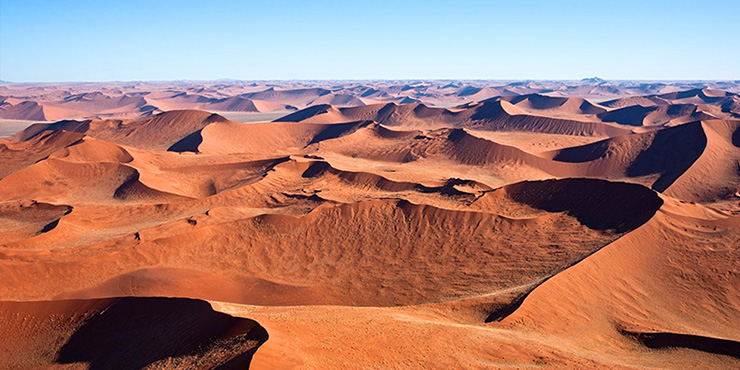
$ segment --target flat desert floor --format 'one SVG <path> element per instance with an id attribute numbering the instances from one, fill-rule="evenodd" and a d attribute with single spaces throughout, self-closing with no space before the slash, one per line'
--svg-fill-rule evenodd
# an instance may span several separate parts
<path id="1" fill-rule="evenodd" d="M 0 130 L 0 183 L 0 369 L 170 369 L 211 368 L 294 369 L 397 368 L 740 369 L 740 97 L 737 83 L 661 83 L 588 81 L 565 82 L 501 82 L 449 81 L 144 83 L 46 85 L 0 84 L 0 119 Z"/>

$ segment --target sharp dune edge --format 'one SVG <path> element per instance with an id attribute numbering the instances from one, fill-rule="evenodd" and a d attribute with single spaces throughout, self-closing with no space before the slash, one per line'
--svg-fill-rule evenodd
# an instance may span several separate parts
<path id="1" fill-rule="evenodd" d="M 548 84 L 487 86 L 464 83 L 270 84 L 149 85 L 71 86 L 34 90 L 33 85 L 0 85 L 1 118 L 39 121 L 0 143 L 0 368 L 47 369 L 169 368 L 270 369 L 410 368 L 558 368 L 663 369 L 740 367 L 740 169 L 740 100 L 730 86 L 676 88 L 669 85 L 566 85 L 556 95 Z M 223 112 L 282 113 L 272 122 L 242 123 Z"/>

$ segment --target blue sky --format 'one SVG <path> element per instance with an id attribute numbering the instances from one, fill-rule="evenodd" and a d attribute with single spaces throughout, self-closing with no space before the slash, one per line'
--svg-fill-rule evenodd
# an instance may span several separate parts
<path id="1" fill-rule="evenodd" d="M 740 1 L 453 1 L 288 1 L 272 0 L 256 1 L 216 0 L 182 1 L 72 1 L 0 0 L 0 79 L 12 81 L 99 81 L 205 79 L 233 78 L 238 79 L 578 79 L 591 76 L 613 79 L 740 79 Z"/>

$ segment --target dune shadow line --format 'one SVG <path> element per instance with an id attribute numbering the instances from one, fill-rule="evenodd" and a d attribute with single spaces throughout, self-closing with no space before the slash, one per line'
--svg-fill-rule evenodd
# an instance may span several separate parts
<path id="1" fill-rule="evenodd" d="M 225 369 L 248 368 L 254 353 L 268 338 L 266 330 L 254 321 L 230 316 L 213 310 L 206 301 L 176 298 L 150 298 L 128 297 L 119 299 L 83 324 L 58 351 L 57 363 L 66 364 L 81 362 L 88 363 L 91 370 L 115 369 L 124 370 L 134 370 L 143 368 L 164 359 L 203 355 L 213 348 L 218 358 L 209 358 L 207 366 Z"/>
<path id="2" fill-rule="evenodd" d="M 740 342 L 735 341 L 695 335 L 672 333 L 655 333 L 633 332 L 623 330 L 622 334 L 632 337 L 645 346 L 652 349 L 679 348 L 691 349 L 710 353 L 728 356 L 740 359 Z"/>

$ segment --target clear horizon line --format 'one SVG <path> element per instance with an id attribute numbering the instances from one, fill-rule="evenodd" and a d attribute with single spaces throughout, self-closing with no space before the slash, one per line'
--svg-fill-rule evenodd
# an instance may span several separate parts
<path id="1" fill-rule="evenodd" d="M 647 79 L 643 78 L 629 79 L 620 78 L 616 79 L 608 79 L 597 77 L 588 77 L 579 79 L 565 78 L 354 78 L 335 78 L 327 79 L 305 78 L 247 79 L 229 78 L 207 79 L 139 79 L 127 80 L 123 79 L 119 80 L 68 80 L 46 81 L 18 81 L 4 80 L 0 79 L 0 83 L 7 84 L 62 84 L 85 83 L 134 83 L 157 82 L 327 82 L 336 81 L 340 82 L 355 81 L 447 81 L 508 82 L 512 81 L 521 82 L 529 81 L 536 82 L 558 82 L 562 81 L 575 82 L 582 82 L 592 79 L 599 79 L 605 82 L 720 82 L 740 82 L 740 78 L 734 79 Z"/>

